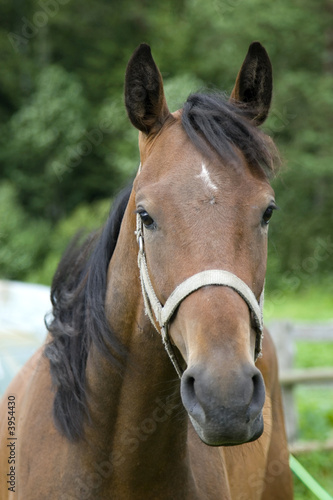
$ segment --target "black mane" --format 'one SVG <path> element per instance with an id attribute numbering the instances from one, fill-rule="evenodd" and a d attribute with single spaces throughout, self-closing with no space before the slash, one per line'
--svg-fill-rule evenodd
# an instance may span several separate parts
<path id="1" fill-rule="evenodd" d="M 223 159 L 236 165 L 239 161 L 235 149 L 241 150 L 250 166 L 256 168 L 261 168 L 268 177 L 273 176 L 275 161 L 279 158 L 272 139 L 261 131 L 249 118 L 249 109 L 247 105 L 230 101 L 222 93 L 211 93 L 205 94 L 197 93 L 190 95 L 184 105 L 182 113 L 182 123 L 185 130 L 194 145 L 205 155 L 211 156 L 213 150 Z"/>
<path id="2" fill-rule="evenodd" d="M 45 355 L 49 360 L 52 379 L 56 391 L 53 410 L 55 423 L 60 431 L 70 440 L 76 440 L 82 437 L 84 420 L 88 413 L 86 399 L 85 376 L 87 356 L 92 342 L 114 363 L 121 365 L 124 348 L 110 331 L 105 315 L 104 307 L 106 290 L 107 269 L 115 247 L 124 213 L 128 202 L 132 186 L 128 186 L 120 195 L 102 232 L 90 235 L 80 247 L 77 237 L 64 255 L 55 274 L 51 290 L 51 299 L 53 307 L 53 319 L 47 325 L 52 338 L 45 348 Z M 225 160 L 237 164 L 235 148 L 240 149 L 251 166 L 263 169 L 268 177 L 274 172 L 273 161 L 275 157 L 275 151 L 271 139 L 252 124 L 248 118 L 246 109 L 227 101 L 223 96 L 215 94 L 192 94 L 185 103 L 182 114 L 182 122 L 185 130 L 194 145 L 206 155 L 210 155 L 213 150 Z"/>
<path id="3" fill-rule="evenodd" d="M 88 352 L 92 341 L 107 356 L 112 357 L 112 361 L 119 364 L 123 353 L 123 348 L 111 333 L 105 315 L 104 306 L 106 290 L 107 269 L 115 247 L 132 186 L 128 186 L 118 197 L 108 220 L 101 233 L 93 233 L 79 246 L 79 237 L 75 238 L 63 256 L 54 277 L 51 289 L 51 300 L 53 307 L 53 317 L 47 326 L 52 338 L 45 348 L 45 356 L 49 359 L 52 381 L 56 391 L 53 409 L 54 420 L 59 430 L 70 440 L 76 440 L 82 436 L 84 419 L 87 414 L 85 387 L 85 371 Z"/>

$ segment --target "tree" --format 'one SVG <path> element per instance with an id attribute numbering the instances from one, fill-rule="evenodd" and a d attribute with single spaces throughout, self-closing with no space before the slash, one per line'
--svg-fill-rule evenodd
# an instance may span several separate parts
<path id="1" fill-rule="evenodd" d="M 171 108 L 180 107 L 188 92 L 204 86 L 230 91 L 250 41 L 258 39 L 265 45 L 273 64 L 275 86 L 271 117 L 264 126 L 277 142 L 286 165 L 275 184 L 278 205 L 282 208 L 271 223 L 270 286 L 281 286 L 281 279 L 318 253 L 318 241 L 332 238 L 332 153 L 331 128 L 333 112 L 332 37 L 332 9 L 328 0 L 282 0 L 268 4 L 263 0 L 210 0 L 204 3 L 198 0 L 158 2 L 126 0 L 120 4 L 114 0 L 97 0 L 93 3 L 84 0 L 79 3 L 66 0 L 14 0 L 10 2 L 0 1 L 0 51 L 3 69 L 0 75 L 0 178 L 15 187 L 16 202 L 33 221 L 42 215 L 49 224 L 57 224 L 81 203 L 90 204 L 112 196 L 133 174 L 138 164 L 137 138 L 126 117 L 122 97 L 124 74 L 127 62 L 134 48 L 143 41 L 150 43 L 166 82 L 177 89 Z M 333 258 L 319 260 L 308 281 L 333 273 Z"/>

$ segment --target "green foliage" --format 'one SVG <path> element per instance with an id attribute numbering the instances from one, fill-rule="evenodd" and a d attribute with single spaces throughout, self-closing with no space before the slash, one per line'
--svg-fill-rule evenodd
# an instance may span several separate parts
<path id="1" fill-rule="evenodd" d="M 59 211 L 58 202 L 63 194 L 64 185 L 62 181 L 65 174 L 71 171 L 71 159 L 72 151 L 82 138 L 85 131 L 85 114 L 87 107 L 80 84 L 75 76 L 69 74 L 60 66 L 51 65 L 43 68 L 36 78 L 36 88 L 27 103 L 12 116 L 4 133 L 7 142 L 3 145 L 2 155 L 4 162 L 4 174 L 16 185 L 21 203 L 25 205 L 32 215 L 42 214 L 48 218 L 53 219 L 57 216 Z M 74 190 L 69 181 L 66 186 L 66 191 Z"/>
<path id="2" fill-rule="evenodd" d="M 189 94 L 197 91 L 203 86 L 203 82 L 197 78 L 189 74 L 183 74 L 167 79 L 165 82 L 164 88 L 168 106 L 171 112 L 175 111 L 181 108 L 184 102 L 188 98 Z"/>
<path id="3" fill-rule="evenodd" d="M 8 182 L 4 182 L 0 187 L 0 273 L 3 278 L 18 279 L 25 279 L 31 268 L 38 268 L 40 258 L 48 249 L 48 234 L 50 230 L 50 226 L 48 222 L 39 218 L 29 218 L 19 204 L 14 186 Z"/>
<path id="4" fill-rule="evenodd" d="M 134 48 L 143 41 L 150 43 L 165 81 L 170 110 L 177 109 L 189 93 L 203 87 L 214 87 L 229 93 L 250 42 L 257 39 L 267 48 L 273 64 L 275 87 L 271 115 L 264 127 L 273 137 L 281 150 L 285 165 L 274 186 L 280 211 L 275 214 L 271 224 L 267 290 L 284 296 L 318 287 L 324 277 L 328 283 L 333 275 L 333 186 L 331 126 L 333 113 L 333 8 L 327 0 L 283 0 L 271 3 L 261 0 L 209 0 L 204 3 L 198 0 L 158 2 L 126 0 L 120 5 L 114 0 L 97 0 L 92 4 L 82 0 L 78 9 L 76 2 L 22 1 L 0 3 L 0 51 L 3 59 L 0 80 L 0 178 L 15 187 L 16 205 L 26 215 L 26 228 L 42 218 L 46 226 L 54 228 L 79 206 L 110 198 L 134 173 L 138 165 L 137 133 L 129 123 L 123 105 L 123 83 L 126 64 Z M 6 268 L 5 276 L 26 279 L 26 267 L 15 270 L 12 264 Z M 36 251 L 44 262 L 49 251 L 46 246 L 43 253 L 38 238 L 32 237 L 37 249 L 29 247 L 32 254 Z M 29 277 L 45 281 L 40 265 L 35 268 L 32 259 Z"/>
<path id="5" fill-rule="evenodd" d="M 79 233 L 83 236 L 93 231 L 98 230 L 103 226 L 107 218 L 110 208 L 110 200 L 100 200 L 90 204 L 81 204 L 74 210 L 70 216 L 64 219 L 60 220 L 49 234 L 49 250 L 38 267 L 33 267 L 27 278 L 30 281 L 50 285 L 55 271 L 63 253 L 74 236 Z"/>

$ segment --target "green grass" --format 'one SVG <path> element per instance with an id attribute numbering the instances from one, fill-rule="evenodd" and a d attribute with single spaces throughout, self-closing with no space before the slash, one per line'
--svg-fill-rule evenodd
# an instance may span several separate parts
<path id="1" fill-rule="evenodd" d="M 299 417 L 299 431 L 301 440 L 325 440 L 333 437 L 333 391 L 332 387 L 328 387 L 318 386 L 314 387 L 303 385 L 299 385 L 295 391 L 296 404 L 297 406 Z"/>
<path id="2" fill-rule="evenodd" d="M 333 451 L 327 451 L 323 452 L 315 452 L 298 456 L 297 459 L 303 466 L 316 480 L 332 497 L 333 495 L 333 476 L 332 472 L 333 456 Z M 294 475 L 294 500 L 316 500 L 317 498 L 312 492 L 308 490 L 306 486 Z"/>
<path id="3" fill-rule="evenodd" d="M 280 292 L 267 292 L 265 299 L 265 321 L 288 319 L 295 322 L 317 322 L 333 321 L 333 294 L 330 286 L 321 286 L 296 293 Z M 295 390 L 295 395 L 299 418 L 299 440 L 324 440 L 333 437 L 333 386 L 323 386 L 298 385 Z M 333 367 L 333 342 L 321 342 L 297 341 L 294 368 Z M 333 451 L 322 451 L 298 455 L 297 459 L 328 493 L 333 496 Z M 317 500 L 315 496 L 294 474 L 294 500 Z"/>
<path id="4" fill-rule="evenodd" d="M 264 316 L 266 322 L 275 319 L 289 319 L 295 321 L 315 322 L 326 321 L 333 321 L 333 294 L 331 290 L 327 290 L 327 286 L 320 287 L 315 287 L 302 292 L 297 292 L 293 293 L 280 291 L 267 291 L 265 298 L 265 303 Z"/>
<path id="5" fill-rule="evenodd" d="M 333 390 L 332 386 L 320 386 L 298 385 L 295 391 L 295 395 L 299 418 L 300 440 L 325 440 L 329 438 L 333 438 Z M 297 341 L 296 348 L 295 367 L 299 368 L 326 367 L 333 366 L 333 342 L 319 342 Z M 306 469 L 319 483 L 325 490 L 333 496 L 333 451 L 320 451 L 301 455 L 297 457 L 300 462 Z M 294 477 L 295 500 L 315 500 L 316 498 L 301 482 L 295 475 Z"/>
<path id="6" fill-rule="evenodd" d="M 325 440 L 329 438 L 333 438 L 333 388 L 319 386 L 315 387 L 303 385 L 299 385 L 295 391 L 296 405 L 298 410 L 299 422 L 300 440 Z M 325 490 L 333 496 L 333 451 L 322 451 L 298 455 L 297 459 Z M 295 500 L 315 500 L 316 498 L 294 474 L 294 482 Z M 308 352 L 304 359 L 306 360 L 310 357 Z M 303 354 L 306 350 L 304 345 L 302 348 Z M 332 352 L 332 344 L 329 351 Z M 331 365 L 333 364 L 331 357 Z"/>
<path id="7" fill-rule="evenodd" d="M 330 367 L 333 367 L 333 342 L 321 342 L 301 341 L 296 342 L 296 352 L 294 366 L 296 368 Z M 332 405 L 333 407 L 333 400 Z"/>
<path id="8" fill-rule="evenodd" d="M 295 392 L 296 403 L 299 414 L 299 427 L 301 440 L 325 440 L 329 438 L 333 438 L 333 389 L 332 384 L 316 386 L 308 385 L 296 385 Z M 320 342 L 298 341 L 296 344 L 296 353 L 294 366 L 298 368 L 333 367 L 333 342 Z"/>

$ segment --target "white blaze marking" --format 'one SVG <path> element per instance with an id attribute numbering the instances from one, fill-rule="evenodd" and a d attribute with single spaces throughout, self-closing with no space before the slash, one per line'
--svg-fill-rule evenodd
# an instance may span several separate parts
<path id="1" fill-rule="evenodd" d="M 203 180 L 205 186 L 210 190 L 216 191 L 218 189 L 216 185 L 213 183 L 211 179 L 208 171 L 205 164 L 203 162 L 202 165 L 202 169 L 200 174 L 195 177 L 202 179 L 202 182 Z"/>

